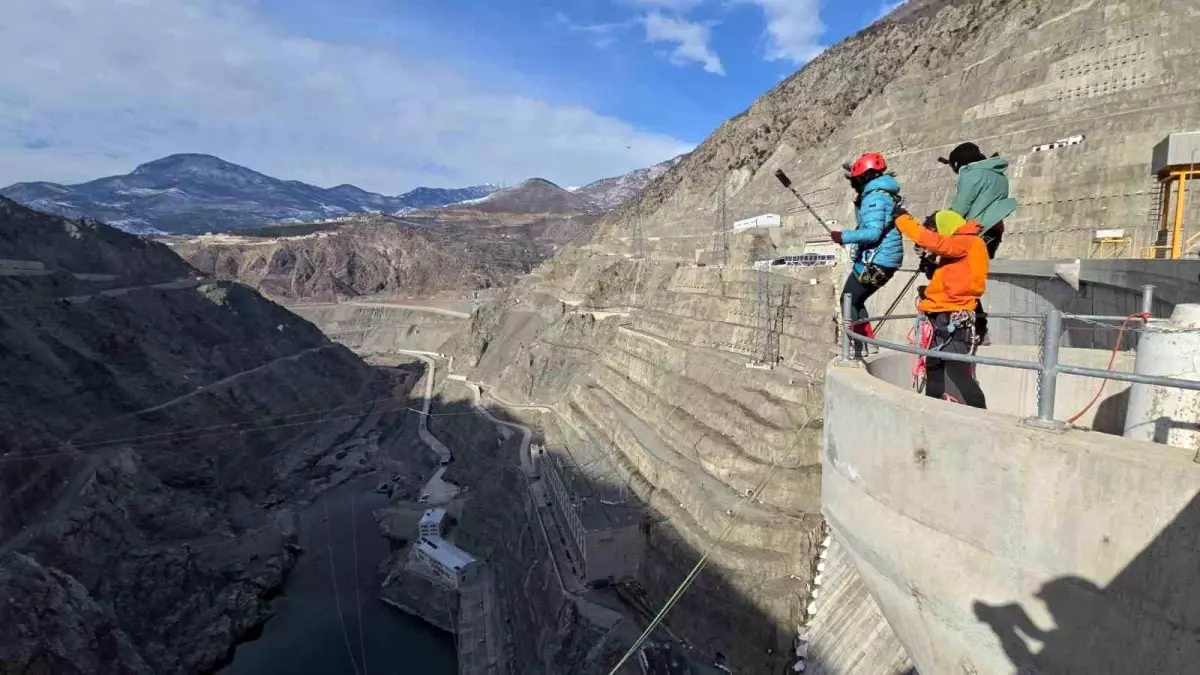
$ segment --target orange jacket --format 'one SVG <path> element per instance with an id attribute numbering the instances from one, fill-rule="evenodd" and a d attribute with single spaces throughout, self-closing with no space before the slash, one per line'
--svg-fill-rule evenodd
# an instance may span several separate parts
<path id="1" fill-rule="evenodd" d="M 980 236 L 981 228 L 977 222 L 969 221 L 950 236 L 942 236 L 923 227 L 921 223 L 908 214 L 902 214 L 895 219 L 896 227 L 918 246 L 942 257 L 943 264 L 936 269 L 921 301 L 918 306 L 919 311 L 925 313 L 952 312 L 961 310 L 976 311 L 980 297 L 984 294 L 990 262 L 985 242 Z"/>

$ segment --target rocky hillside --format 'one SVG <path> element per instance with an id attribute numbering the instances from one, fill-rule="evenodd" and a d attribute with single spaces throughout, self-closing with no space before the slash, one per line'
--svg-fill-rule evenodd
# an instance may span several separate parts
<path id="1" fill-rule="evenodd" d="M 290 234 L 288 226 L 253 232 L 168 240 L 178 254 L 202 272 L 246 284 L 272 297 L 305 300 L 331 300 L 370 296 L 410 296 L 459 295 L 475 290 L 510 284 L 552 252 L 522 227 L 470 229 L 455 225 L 417 229 L 393 217 L 369 216 L 306 234 Z"/>
<path id="2" fill-rule="evenodd" d="M 313 426 L 314 411 L 370 412 L 365 402 L 387 390 L 374 371 L 307 323 L 241 285 L 203 280 L 168 248 L 98 224 L 45 215 L 0 198 L 0 363 L 7 393 L 0 398 L 0 616 L 0 672 L 87 673 L 208 672 L 271 615 L 268 604 L 297 555 L 290 512 L 319 486 L 343 480 L 357 470 L 357 458 L 336 455 L 349 423 L 330 420 Z"/>
<path id="3" fill-rule="evenodd" d="M 461 296 L 471 291 L 512 284 L 516 278 L 569 244 L 581 244 L 590 238 L 600 214 L 591 202 L 543 179 L 532 179 L 482 198 L 439 208 L 421 210 L 394 217 L 377 215 L 355 217 L 347 222 L 263 228 L 220 235 L 165 239 L 198 270 L 225 279 L 239 281 L 276 298 L 325 301 L 369 296 L 408 297 L 439 295 Z"/>
<path id="4" fill-rule="evenodd" d="M 295 181 L 280 180 L 208 155 L 178 154 L 141 165 L 130 174 L 103 178 L 82 184 L 65 186 L 51 183 L 20 183 L 1 189 L 0 194 L 38 210 L 75 218 L 88 216 L 128 231 L 143 233 L 184 233 L 215 232 L 266 225 L 273 222 L 337 218 L 358 212 L 395 212 L 432 207 L 485 196 L 495 189 L 488 185 L 457 189 L 418 188 L 402 195 L 392 197 L 371 193 L 349 184 L 326 189 Z"/>

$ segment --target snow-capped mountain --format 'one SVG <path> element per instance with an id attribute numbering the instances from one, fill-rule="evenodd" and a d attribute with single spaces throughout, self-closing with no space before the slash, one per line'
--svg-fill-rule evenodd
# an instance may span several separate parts
<path id="1" fill-rule="evenodd" d="M 487 185 L 456 189 L 418 188 L 396 197 L 375 194 L 349 184 L 326 189 L 300 182 L 277 179 L 209 155 L 180 153 L 144 164 L 128 175 L 103 178 L 74 186 L 42 182 L 19 183 L 0 190 L 0 194 L 35 209 L 70 217 L 91 217 L 131 232 L 146 234 L 169 233 L 192 233 L 252 228 L 275 222 L 320 220 L 365 212 L 391 213 L 443 205 L 486 196 L 497 188 Z"/>
<path id="2" fill-rule="evenodd" d="M 620 176 L 602 179 L 576 189 L 570 190 L 572 194 L 585 198 L 593 202 L 603 211 L 612 211 L 625 202 L 640 194 L 650 182 L 674 166 L 682 159 L 682 155 L 650 167 L 636 170 Z"/>
<path id="3" fill-rule="evenodd" d="M 531 178 L 511 187 L 498 190 L 481 198 L 465 200 L 445 207 L 446 209 L 467 210 L 484 213 L 529 214 L 599 214 L 601 210 L 593 200 L 568 191 L 549 181 L 539 178 Z"/>

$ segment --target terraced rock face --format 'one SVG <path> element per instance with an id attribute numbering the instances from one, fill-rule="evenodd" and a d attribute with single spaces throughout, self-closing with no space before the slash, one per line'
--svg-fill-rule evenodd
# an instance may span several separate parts
<path id="1" fill-rule="evenodd" d="M 5 271 L 0 277 L 0 365 L 6 389 L 0 400 L 0 582 L 4 600 L 0 660 L 12 672 L 204 672 L 219 664 L 233 646 L 269 617 L 268 601 L 296 557 L 290 511 L 314 489 L 313 481 L 337 481 L 356 469 L 334 456 L 349 427 L 334 420 L 311 426 L 311 411 L 342 407 L 342 413 L 370 412 L 363 402 L 381 396 L 376 374 L 345 348 L 329 342 L 316 328 L 239 284 L 203 282 L 171 250 L 100 225 L 38 214 L 0 198 L 0 259 L 42 263 L 45 269 L 32 274 Z"/>
<path id="2" fill-rule="evenodd" d="M 752 259 L 828 238 L 772 177 L 782 167 L 823 215 L 850 224 L 853 206 L 839 166 L 863 151 L 886 150 L 914 214 L 944 207 L 955 177 L 935 159 L 966 139 L 1010 158 L 1014 194 L 1025 206 L 1009 221 L 1002 256 L 1085 256 L 1095 227 L 1126 227 L 1148 242 L 1158 235 L 1148 217 L 1151 149 L 1165 134 L 1200 127 L 1195 79 L 1200 53 L 1192 39 L 1200 16 L 1183 0 L 1124 2 L 1097 0 L 913 0 L 894 15 L 829 50 L 728 122 L 633 201 L 601 221 L 589 244 L 562 252 L 496 303 L 477 310 L 469 332 L 446 343 L 470 377 L 496 386 L 497 395 L 515 403 L 556 405 L 566 441 L 600 445 L 647 508 L 649 548 L 638 577 L 653 604 L 665 601 L 705 552 L 709 565 L 666 621 L 673 631 L 705 649 L 722 652 L 745 672 L 779 672 L 794 662 L 786 657 L 806 621 L 822 532 L 817 458 L 821 376 L 833 348 L 837 290 L 843 270 L 758 274 L 747 266 Z M 835 609 L 826 598 L 815 663 L 829 673 L 851 662 L 855 673 L 895 673 L 909 666 L 853 570 L 838 569 Z M 713 268 L 715 221 L 721 189 L 726 191 L 730 221 L 763 213 L 783 214 L 783 228 L 730 235 L 731 266 Z M 777 367 L 770 371 L 746 368 L 763 350 L 764 326 L 779 317 Z M 727 531 L 737 500 L 770 473 L 771 481 Z M 634 214 L 640 217 L 649 260 L 632 259 Z M 1086 142 L 1045 152 L 1034 146 L 1080 133 Z M 768 312 L 759 299 L 765 283 Z"/>
<path id="3" fill-rule="evenodd" d="M 591 443 L 608 449 L 609 459 L 645 509 L 648 551 L 637 579 L 653 603 L 665 601 L 705 551 L 712 550 L 707 568 L 668 619 L 671 630 L 712 652 L 722 652 L 751 673 L 784 667 L 799 625 L 804 624 L 807 591 L 820 530 L 818 461 L 820 400 L 809 372 L 819 372 L 831 341 L 827 315 L 809 311 L 829 289 L 826 273 L 769 274 L 776 312 L 785 286 L 790 288 L 784 333 L 779 336 L 781 363 L 773 372 L 747 368 L 757 343 L 756 274 L 750 270 L 692 268 L 574 252 L 538 269 L 537 277 L 515 287 L 506 301 L 476 311 L 471 331 L 446 344 L 470 378 L 496 385 L 495 395 L 513 403 L 554 405 L 560 420 L 548 438 L 554 442 Z M 755 502 L 741 503 L 769 472 L 774 476 Z M 733 511 L 739 512 L 737 525 L 726 532 Z"/>

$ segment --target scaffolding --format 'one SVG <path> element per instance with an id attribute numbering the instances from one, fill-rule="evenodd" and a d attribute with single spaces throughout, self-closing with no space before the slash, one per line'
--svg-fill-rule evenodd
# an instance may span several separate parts
<path id="1" fill-rule="evenodd" d="M 1197 156 L 1200 152 L 1200 133 L 1173 134 L 1155 147 L 1152 168 L 1159 185 L 1156 209 L 1152 207 L 1151 212 L 1158 214 L 1158 235 L 1154 244 L 1148 247 L 1146 253 L 1148 258 L 1176 260 L 1182 258 L 1198 235 L 1188 238 L 1185 231 L 1185 212 L 1188 181 L 1200 177 L 1200 171 L 1196 167 Z"/>

